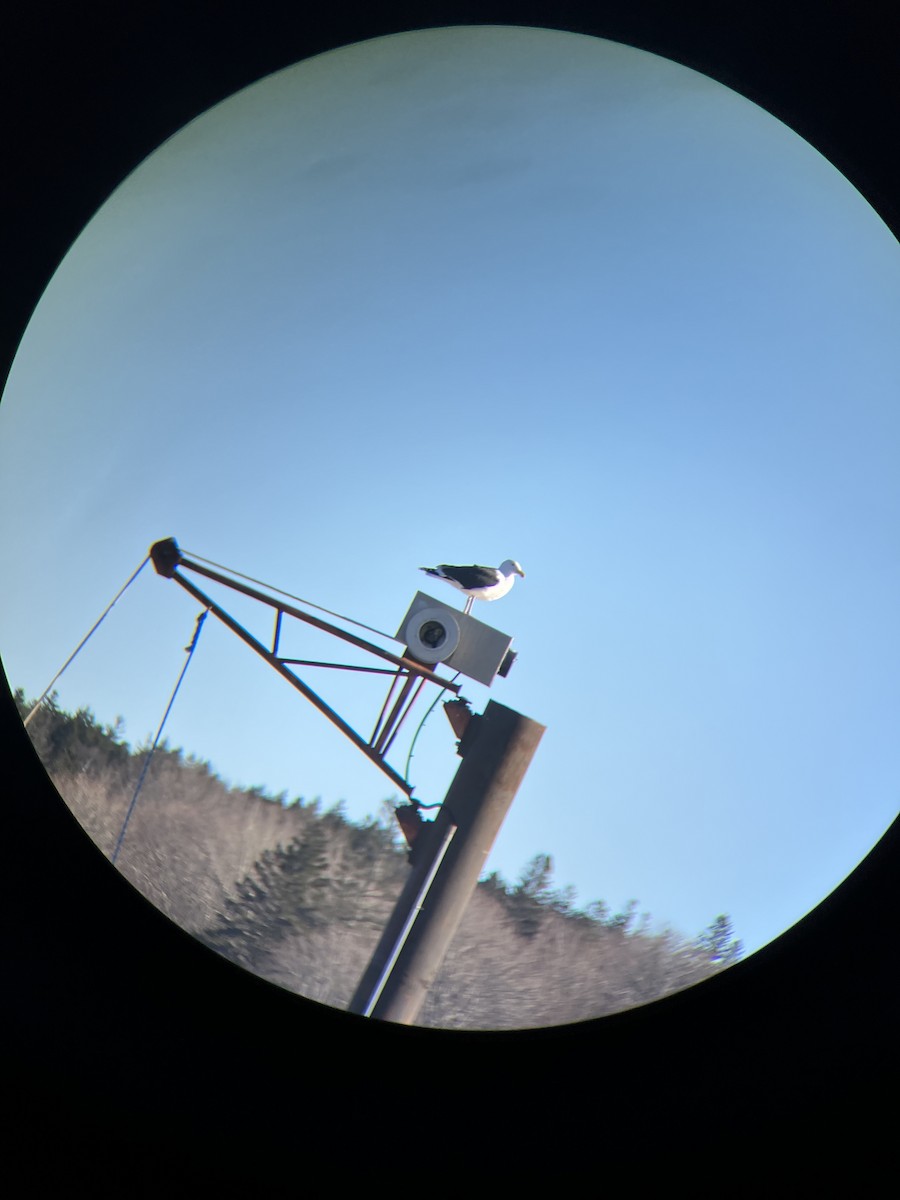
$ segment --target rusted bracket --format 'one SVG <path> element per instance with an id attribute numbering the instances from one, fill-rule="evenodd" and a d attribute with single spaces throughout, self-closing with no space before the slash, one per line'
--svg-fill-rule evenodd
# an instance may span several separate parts
<path id="1" fill-rule="evenodd" d="M 405 655 L 396 655 L 336 626 L 189 559 L 183 556 L 174 537 L 156 542 L 150 549 L 150 557 L 158 574 L 173 580 L 196 599 L 299 691 L 405 793 L 410 796 L 413 789 L 405 779 L 385 761 L 385 757 L 402 723 L 426 682 L 433 682 L 443 689 L 458 693 L 462 685 L 444 679 L 426 666 Z M 359 668 L 347 664 L 313 663 L 302 660 L 288 660 L 277 655 L 282 619 L 285 613 L 393 664 L 391 690 L 401 676 L 406 678 L 401 693 L 388 718 L 384 720 L 391 694 L 385 702 L 371 739 L 367 741 L 288 667 L 290 661 L 305 665 L 329 666 L 340 669 L 377 671 L 375 668 Z M 186 570 L 195 572 L 275 609 L 276 617 L 272 650 L 269 650 L 223 609 L 207 596 L 181 573 Z"/>

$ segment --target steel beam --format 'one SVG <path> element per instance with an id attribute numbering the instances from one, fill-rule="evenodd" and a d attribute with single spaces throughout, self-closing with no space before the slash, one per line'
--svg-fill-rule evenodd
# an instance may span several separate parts
<path id="1" fill-rule="evenodd" d="M 400 774 L 393 769 L 367 742 L 324 701 L 230 615 L 179 573 L 177 569 L 173 569 L 170 577 L 204 606 L 299 691 L 346 736 L 406 794 L 410 795 L 413 789 Z"/>
<path id="2" fill-rule="evenodd" d="M 243 584 L 182 556 L 177 563 L 178 567 L 191 570 L 258 601 L 345 641 L 428 680 L 457 694 L 463 686 L 444 679 L 417 661 L 406 656 L 399 656 L 325 621 Z M 168 577 L 173 578 L 177 575 L 176 569 L 172 567 Z"/>
<path id="3" fill-rule="evenodd" d="M 436 820 L 417 838 L 412 872 L 350 1004 L 350 1011 L 402 1024 L 415 1022 L 464 914 L 492 846 L 546 727 L 491 700 L 477 723 L 466 731 L 473 735 Z"/>

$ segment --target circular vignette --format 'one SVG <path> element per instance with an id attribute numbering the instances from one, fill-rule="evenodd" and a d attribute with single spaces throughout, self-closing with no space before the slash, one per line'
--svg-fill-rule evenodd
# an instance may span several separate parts
<path id="1" fill-rule="evenodd" d="M 818 92 L 818 86 L 825 77 L 827 68 L 821 63 L 805 64 L 797 48 L 804 43 L 797 35 L 797 31 L 780 42 L 779 53 L 768 63 L 769 84 L 740 86 L 740 81 L 752 78 L 755 68 L 759 69 L 759 59 L 741 47 L 744 31 L 733 32 L 733 26 L 731 34 L 723 40 L 726 44 L 724 62 L 720 60 L 717 68 L 705 54 L 684 50 L 684 55 L 673 53 L 674 57 L 716 78 L 723 79 L 789 123 L 828 156 L 865 195 L 886 221 L 896 229 L 896 178 L 891 176 L 891 167 L 875 152 L 880 134 L 868 119 L 867 106 L 860 97 L 878 94 L 878 76 L 875 72 L 861 87 L 856 98 L 850 93 L 842 113 L 838 113 L 839 103 L 836 95 L 829 97 L 824 90 Z M 790 943 L 791 953 L 798 951 L 807 968 L 815 975 L 816 967 L 820 960 L 815 952 L 807 951 L 807 957 L 803 959 L 801 936 L 805 937 L 810 928 L 824 930 L 822 937 L 829 942 L 833 937 L 836 924 L 852 923 L 860 935 L 855 947 L 829 945 L 828 952 L 847 968 L 871 969 L 877 940 L 876 928 L 869 924 L 867 930 L 855 921 L 867 909 L 857 872 L 813 914 L 760 956 L 758 973 L 741 971 L 745 978 L 749 975 L 751 980 L 770 968 L 771 964 L 786 966 L 780 942 Z M 82 190 L 76 206 L 77 186 L 72 197 L 73 207 L 64 219 L 48 220 L 52 230 L 49 242 L 53 249 L 41 253 L 16 256 L 17 263 L 24 266 L 21 277 L 30 281 L 17 299 L 21 302 L 15 306 L 12 325 L 20 333 L 24 326 L 23 313 L 27 316 L 56 262 L 60 259 L 59 245 L 67 246 L 95 207 L 87 192 Z M 18 777 L 26 787 L 34 787 L 41 800 L 42 809 L 57 825 L 65 814 L 54 809 L 53 797 L 44 780 L 36 778 L 34 758 L 13 722 L 10 726 L 12 740 L 19 752 L 16 762 Z M 823 50 L 827 48 L 832 59 L 841 55 L 853 66 L 853 41 L 832 33 L 830 42 L 827 24 L 816 31 L 816 42 Z M 146 145 L 130 153 L 136 157 L 119 158 L 106 176 L 106 182 L 97 187 L 102 199 L 109 193 L 108 181 L 114 174 L 117 183 L 149 151 Z M 784 978 L 790 977 L 798 983 L 799 990 L 793 998 L 793 1011 L 803 1014 L 805 1002 L 814 1007 L 814 990 L 803 986 L 802 982 L 792 970 Z M 58 873 L 58 883 L 68 880 L 73 886 L 77 879 L 71 872 L 67 854 L 51 851 Z M 847 1047 L 847 1038 L 842 1033 L 845 1025 L 830 1018 L 836 1059 L 840 1063 L 842 1049 Z M 891 851 L 892 861 L 896 861 L 896 846 L 888 837 L 871 857 L 879 863 L 882 874 L 878 878 L 884 880 L 884 855 Z M 47 218 L 53 207 L 46 196 L 31 211 L 32 230 L 40 227 L 42 217 Z M 861 1015 L 859 1005 L 854 1006 L 852 993 L 842 986 L 838 978 L 837 991 L 848 1012 Z M 61 139 L 55 146 L 56 162 L 49 172 L 56 171 L 56 182 L 65 177 L 69 164 L 60 165 L 60 159 L 64 159 Z M 896 108 L 896 93 L 889 83 L 882 83 L 883 111 Z M 674 34 L 668 26 L 656 34 L 654 44 L 641 47 L 663 53 L 658 40 L 671 44 Z M 34 808 L 27 813 L 23 810 L 17 812 L 21 829 L 33 834 Z M 772 1034 L 769 1026 L 771 1041 L 766 1049 L 760 1044 L 760 1060 L 772 1061 L 771 1045 L 778 1043 L 778 1029 Z M 883 912 L 890 909 L 890 895 L 876 883 L 871 894 L 884 900 Z M 232 84 L 219 81 L 212 90 L 219 91 L 218 99 L 234 90 Z M 108 881 L 96 887 L 88 883 L 86 890 L 89 894 L 107 893 Z M 646 1015 L 636 1014 L 631 1028 L 647 1029 Z M 199 33 L 199 17 L 192 26 L 189 13 L 186 43 L 190 45 L 190 32 Z M 823 120 L 813 116 L 818 104 L 809 98 L 817 95 L 819 111 L 824 108 L 829 115 Z M 578 1044 L 582 1047 L 599 1034 L 584 1031 Z M 692 32 L 689 19 L 680 26 L 686 43 Z M 792 59 L 791 69 L 779 77 L 778 64 Z M 181 75 L 183 90 L 190 91 L 186 68 Z M 267 74 L 268 63 L 275 61 L 262 54 L 259 61 L 266 61 L 260 74 Z M 756 28 L 756 41 L 761 44 L 765 40 L 762 26 Z M 97 88 L 88 102 L 97 112 Z M 92 1022 L 85 1009 L 80 1013 L 89 1028 Z M 171 131 L 183 124 L 180 113 L 175 119 Z M 716 983 L 720 991 L 729 988 L 726 979 Z M 234 37 L 229 45 L 233 53 L 237 50 L 238 39 Z M 197 112 L 203 110 L 208 103 L 205 99 L 198 102 Z M 616 30 L 603 30 L 603 36 L 616 37 Z M 701 1008 L 704 1002 L 698 996 L 689 998 Z M 48 159 L 52 161 L 54 146 L 51 138 Z M 228 40 L 220 32 L 219 45 L 224 46 Z M 889 995 L 889 989 L 876 990 L 876 995 Z M 160 995 L 153 990 L 153 1003 L 159 1003 Z M 48 894 L 48 916 L 54 910 Z M 149 149 L 158 143 L 153 132 Z M 833 1006 L 825 1004 L 825 1012 L 831 1015 Z M 77 894 L 80 887 L 74 886 L 68 894 Z M 855 78 L 862 81 L 865 77 L 858 70 Z M 747 1083 L 747 1093 L 752 1095 L 752 1086 Z M 16 344 L 17 338 L 14 332 L 11 342 Z M 823 988 L 818 994 L 823 998 L 826 994 Z M 632 37 L 624 35 L 623 40 L 631 41 Z M 813 1064 L 813 1056 L 809 1055 L 807 1061 Z M 626 1076 L 623 1068 L 620 1078 L 624 1080 Z M 60 896 L 67 890 L 60 886 Z M 217 1076 L 214 1068 L 209 1078 Z M 623 28 L 622 33 L 627 35 L 630 30 Z M 157 124 L 152 127 L 157 131 L 161 126 Z M 27 956 L 27 951 L 20 947 L 20 951 Z M 49 814 L 54 811 L 57 815 L 51 818 Z M 83 894 L 83 880 L 79 880 Z M 598 32 L 587 29 L 583 32 Z"/>

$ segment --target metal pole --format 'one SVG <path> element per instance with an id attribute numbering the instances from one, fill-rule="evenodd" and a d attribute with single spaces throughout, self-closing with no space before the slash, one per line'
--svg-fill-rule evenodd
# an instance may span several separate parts
<path id="1" fill-rule="evenodd" d="M 358 1014 L 369 1015 L 370 1003 L 381 990 L 379 986 L 401 940 L 409 917 L 419 906 L 441 856 L 445 840 L 454 828 L 447 812 L 443 806 L 434 821 L 423 823 L 412 858 L 412 868 L 374 952 L 349 1005 L 349 1011 Z"/>
<path id="2" fill-rule="evenodd" d="M 398 957 L 404 946 L 410 931 L 421 909 L 428 892 L 456 830 L 456 826 L 450 825 L 446 830 L 428 874 L 417 896 L 411 912 L 409 913 L 388 961 L 383 969 L 363 1015 L 369 1016 L 380 997 Z"/>
<path id="3" fill-rule="evenodd" d="M 350 1011 L 402 1024 L 414 1023 L 460 923 L 494 841 L 543 735 L 544 726 L 491 700 L 479 722 L 437 818 L 432 824 L 420 859 L 400 897 L 372 959 L 351 1002 Z M 434 878 L 422 899 L 422 885 L 434 870 Z M 447 847 L 445 840 L 452 825 L 457 831 Z"/>

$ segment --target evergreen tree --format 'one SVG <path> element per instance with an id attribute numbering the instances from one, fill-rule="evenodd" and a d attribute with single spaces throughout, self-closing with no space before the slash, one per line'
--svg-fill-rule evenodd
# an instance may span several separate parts
<path id="1" fill-rule="evenodd" d="M 514 892 L 537 902 L 546 902 L 550 900 L 553 893 L 552 884 L 553 862 L 552 857 L 547 854 L 537 854 L 529 862 L 523 872 L 516 887 Z"/>
<path id="2" fill-rule="evenodd" d="M 346 1007 L 409 872 L 391 802 L 386 801 L 381 814 L 356 825 L 339 805 L 325 812 L 319 802 L 285 804 L 286 796 L 267 796 L 263 787 L 232 789 L 221 781 L 206 761 L 160 744 L 118 869 L 155 904 L 210 947 L 282 986 L 325 1003 Z M 481 881 L 420 1018 L 422 1024 L 463 1028 L 511 1028 L 588 1019 L 647 1002 L 694 984 L 738 960 L 743 949 L 724 913 L 691 942 L 670 931 L 651 933 L 648 916 L 638 922 L 636 900 L 615 913 L 601 900 L 579 911 L 573 887 L 555 888 L 551 855 L 537 854 L 511 886 L 495 871 Z M 90 836 L 108 853 L 120 829 L 122 813 L 150 746 L 127 747 L 121 721 L 104 727 L 87 707 L 70 715 L 50 696 L 27 729 L 51 778 Z M 23 718 L 32 708 L 20 690 L 15 699 Z"/>
<path id="3" fill-rule="evenodd" d="M 698 947 L 709 963 L 718 969 L 730 966 L 740 958 L 743 950 L 741 941 L 734 938 L 732 922 L 728 914 L 720 914 L 713 922 L 699 937 L 697 941 Z"/>
<path id="4" fill-rule="evenodd" d="M 554 895 L 552 884 L 553 861 L 549 854 L 537 854 L 529 861 L 515 886 L 506 893 L 504 898 L 506 911 L 512 917 L 517 933 L 526 938 L 532 938 L 539 932 Z"/>

